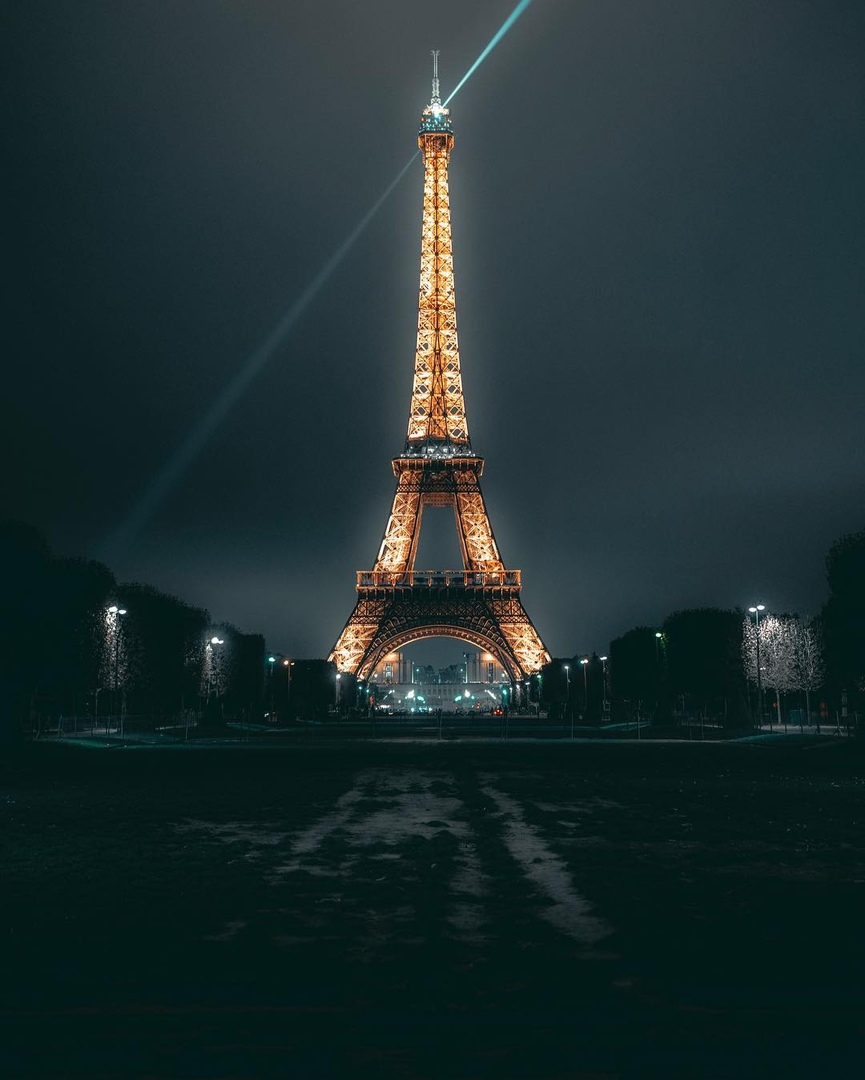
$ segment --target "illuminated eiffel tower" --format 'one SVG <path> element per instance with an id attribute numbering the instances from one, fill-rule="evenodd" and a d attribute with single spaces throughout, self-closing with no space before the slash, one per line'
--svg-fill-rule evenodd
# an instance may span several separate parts
<path id="1" fill-rule="evenodd" d="M 433 53 L 432 99 L 421 115 L 418 143 L 424 160 L 424 194 L 417 344 L 408 429 L 404 452 L 392 461 L 397 483 L 392 509 L 373 570 L 357 572 L 357 603 L 329 657 L 340 671 L 365 679 L 387 653 L 420 638 L 445 636 L 468 641 L 493 654 L 515 683 L 540 669 L 550 657 L 520 601 L 521 571 L 505 569 L 491 528 L 479 482 L 485 462 L 471 449 L 460 373 L 448 185 L 448 165 L 454 141 L 449 110 L 440 101 L 437 52 Z M 453 506 L 463 565 L 461 570 L 443 571 L 416 570 L 415 563 L 424 506 Z"/>

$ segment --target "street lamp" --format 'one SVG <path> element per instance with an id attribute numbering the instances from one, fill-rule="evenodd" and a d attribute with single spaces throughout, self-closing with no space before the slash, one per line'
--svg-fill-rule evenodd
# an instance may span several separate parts
<path id="1" fill-rule="evenodd" d="M 340 686 L 341 672 L 336 672 L 335 691 L 335 706 L 338 718 L 339 715 L 340 701 Z"/>
<path id="2" fill-rule="evenodd" d="M 127 613 L 127 609 L 112 604 L 107 610 L 110 617 L 111 631 L 114 637 L 113 660 L 112 699 L 112 710 L 117 711 L 117 693 L 119 682 L 119 659 L 120 627 L 119 618 Z M 110 734 L 110 717 L 107 723 L 106 734 Z M 122 717 L 120 733 L 123 737 Z"/>
<path id="3" fill-rule="evenodd" d="M 660 631 L 656 631 L 654 635 L 655 639 L 656 664 L 655 673 L 655 710 L 654 717 L 656 721 L 660 710 L 660 693 L 662 678 L 662 673 L 659 650 L 664 638 L 664 634 Z M 640 734 L 639 717 L 638 718 L 638 738 Z M 673 710 L 675 715 L 675 703 L 673 703 Z"/>
<path id="4" fill-rule="evenodd" d="M 758 727 L 762 726 L 763 713 L 762 702 L 762 682 L 760 656 L 760 634 L 759 630 L 760 618 L 760 612 L 765 611 L 765 605 L 761 604 L 748 607 L 749 612 L 755 616 L 756 624 L 756 658 L 757 672 L 758 694 Z"/>
<path id="5" fill-rule="evenodd" d="M 608 706 L 607 683 L 607 666 L 608 656 L 604 655 L 599 657 L 602 664 L 602 720 L 606 717 Z"/>
<path id="6" fill-rule="evenodd" d="M 570 683 L 569 672 L 570 668 L 568 664 L 564 664 L 564 669 L 566 676 L 567 689 L 566 692 L 566 710 L 569 706 L 570 700 Z M 574 720 L 573 713 L 571 710 L 571 739 L 574 739 Z"/>
<path id="7" fill-rule="evenodd" d="M 224 640 L 214 635 L 206 644 L 207 676 L 207 698 L 208 702 L 213 693 L 218 699 L 218 684 L 215 661 L 216 653 L 215 646 L 224 644 Z"/>
<path id="8" fill-rule="evenodd" d="M 269 685 L 270 695 L 269 693 L 270 705 L 268 717 L 271 723 L 273 721 L 274 705 L 274 682 L 273 677 L 274 669 L 274 665 L 276 661 L 276 656 L 272 654 L 267 657 L 270 666 L 269 679 Z"/>
<path id="9" fill-rule="evenodd" d="M 584 719 L 587 713 L 587 669 L 589 662 L 589 657 L 580 658 L 580 663 L 583 669 L 584 683 L 584 692 L 583 713 Z"/>
<path id="10" fill-rule="evenodd" d="M 293 666 L 293 662 L 288 659 L 283 659 L 283 665 L 286 669 L 287 681 L 287 704 L 286 709 L 287 715 L 287 719 L 290 720 L 290 707 L 291 681 L 291 667 Z"/>

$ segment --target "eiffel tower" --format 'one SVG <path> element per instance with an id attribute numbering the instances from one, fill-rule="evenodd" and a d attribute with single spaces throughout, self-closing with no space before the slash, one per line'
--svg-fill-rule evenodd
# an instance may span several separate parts
<path id="1" fill-rule="evenodd" d="M 418 142 L 425 165 L 417 344 L 407 437 L 403 453 L 392 461 L 397 484 L 392 509 L 373 570 L 357 572 L 357 603 L 329 657 L 338 670 L 366 680 L 386 653 L 422 638 L 444 636 L 467 641 L 493 654 L 515 683 L 538 671 L 550 657 L 521 603 L 521 571 L 505 569 L 494 537 L 479 484 L 485 462 L 471 448 L 462 387 L 458 344 L 447 166 L 454 142 L 449 109 L 440 102 L 437 50 L 433 55 L 432 97 L 421 115 Z M 461 570 L 429 571 L 414 568 L 424 506 L 452 506 L 464 565 Z"/>

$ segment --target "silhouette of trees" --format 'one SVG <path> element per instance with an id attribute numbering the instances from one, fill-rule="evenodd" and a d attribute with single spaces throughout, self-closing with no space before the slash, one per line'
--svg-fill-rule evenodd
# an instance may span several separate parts
<path id="1" fill-rule="evenodd" d="M 205 635 L 209 620 L 207 611 L 189 605 L 148 585 L 136 583 L 122 586 L 118 591 L 118 598 L 127 610 L 122 626 L 127 658 L 124 686 L 128 699 L 127 707 L 130 712 L 160 714 L 197 705 Z"/>
<path id="2" fill-rule="evenodd" d="M 322 659 L 296 660 L 292 669 L 291 695 L 292 699 L 292 713 L 303 717 L 319 719 L 325 719 L 329 709 L 335 702 L 336 667 L 333 663 Z"/>
<path id="3" fill-rule="evenodd" d="M 700 608 L 676 612 L 665 618 L 662 629 L 667 664 L 665 688 L 674 705 L 678 700 L 680 712 L 713 716 L 724 721 L 727 726 L 738 727 L 747 724 L 747 704 L 741 651 L 742 631 L 742 613 L 737 611 L 714 608 Z"/>
<path id="4" fill-rule="evenodd" d="M 636 718 L 640 715 L 656 712 L 661 695 L 664 668 L 665 662 L 662 639 L 657 638 L 655 628 L 641 626 L 633 628 L 611 642 L 609 658 L 610 668 L 610 686 L 616 718 Z"/>
<path id="5" fill-rule="evenodd" d="M 796 651 L 796 661 L 794 675 L 794 689 L 805 692 L 806 704 L 806 720 L 809 725 L 811 721 L 811 694 L 821 688 L 824 682 L 826 670 L 823 645 L 820 630 L 816 622 L 812 622 L 809 626 L 797 626 Z"/>
<path id="6" fill-rule="evenodd" d="M 653 714 L 656 720 L 668 722 L 686 714 L 703 714 L 718 718 L 732 728 L 747 723 L 747 704 L 741 654 L 742 612 L 704 608 L 675 612 L 665 619 L 660 630 L 644 626 L 634 628 L 612 642 L 610 648 L 610 676 L 614 713 L 632 718 L 640 714 Z"/>
<path id="7" fill-rule="evenodd" d="M 554 658 L 542 667 L 539 685 L 540 704 L 546 708 L 551 719 L 559 719 L 566 715 L 568 707 L 569 678 L 572 682 L 574 678 L 573 669 L 574 663 L 573 659 Z M 571 669 L 568 673 L 564 670 L 566 665 Z M 570 690 L 573 695 L 574 686 L 570 685 Z"/>
<path id="8" fill-rule="evenodd" d="M 97 700 L 101 711 L 159 717 L 200 705 L 201 681 L 209 613 L 145 584 L 118 585 L 109 569 L 96 561 L 54 558 L 43 535 L 28 524 L 0 520 L 0 587 L 4 601 L 0 605 L 0 739 L 19 738 L 25 729 L 44 729 L 48 717 L 93 714 Z M 253 717 L 260 711 L 263 688 L 264 637 L 223 624 L 219 631 L 227 646 L 221 686 L 221 711 Z M 122 616 L 108 610 L 113 606 L 125 609 Z"/>
<path id="9" fill-rule="evenodd" d="M 852 704 L 861 710 L 865 704 L 865 530 L 842 536 L 832 544 L 826 558 L 827 580 L 831 594 L 821 610 L 820 622 L 825 642 L 827 679 L 837 700 L 845 690 Z"/>
<path id="10" fill-rule="evenodd" d="M 104 658 L 102 629 L 104 612 L 116 593 L 116 583 L 110 570 L 101 563 L 80 559 L 62 559 L 49 562 L 47 582 L 51 597 L 46 607 L 42 652 L 45 662 L 42 684 L 60 712 L 74 715 L 87 712 L 89 702 L 97 687 L 102 686 L 101 669 Z"/>
<path id="11" fill-rule="evenodd" d="M 242 633 L 235 628 L 231 627 L 233 645 L 230 675 L 226 697 L 226 705 L 233 715 L 259 721 L 264 713 L 264 683 L 263 676 L 265 661 L 265 640 L 263 635 Z"/>
<path id="12" fill-rule="evenodd" d="M 0 591 L 2 598 L 0 609 L 0 725 L 0 737 L 11 739 L 29 710 L 31 701 L 38 694 L 40 677 L 45 673 L 44 657 L 39 652 L 45 646 L 44 629 L 49 593 L 47 582 L 50 554 L 47 543 L 39 531 L 21 522 L 5 521 L 0 524 Z"/>
<path id="13" fill-rule="evenodd" d="M 783 721 L 781 694 L 795 691 L 804 692 L 806 713 L 810 723 L 810 694 L 822 686 L 825 669 L 820 633 L 815 625 L 802 625 L 797 616 L 769 614 L 761 618 L 759 629 L 759 659 L 761 679 L 757 679 L 758 635 L 756 625 L 749 619 L 744 619 L 742 652 L 746 675 L 752 686 L 775 692 L 775 706 L 779 723 Z"/>
<path id="14" fill-rule="evenodd" d="M 797 688 L 797 639 L 799 628 L 798 621 L 795 616 L 769 614 L 761 618 L 758 630 L 749 618 L 743 621 L 743 659 L 750 682 L 767 691 L 774 691 L 776 715 L 779 723 L 783 722 L 781 694 Z M 757 677 L 759 655 L 760 678 Z"/>

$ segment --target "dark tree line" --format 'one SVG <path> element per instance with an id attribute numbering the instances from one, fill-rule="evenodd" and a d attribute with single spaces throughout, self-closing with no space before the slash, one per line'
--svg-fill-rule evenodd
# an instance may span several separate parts
<path id="1" fill-rule="evenodd" d="M 54 557 L 41 533 L 27 524 L 7 520 L 0 523 L 0 717 L 0 736 L 8 738 L 59 717 L 117 713 L 159 718 L 189 710 L 221 717 L 258 715 L 262 702 L 264 670 L 264 639 L 259 635 L 244 634 L 228 624 L 212 627 L 208 612 L 144 584 L 119 584 L 108 567 L 95 561 Z M 221 644 L 210 646 L 216 660 L 207 668 L 205 662 L 209 637 L 218 637 Z"/>
<path id="2" fill-rule="evenodd" d="M 570 658 L 555 658 L 543 667 L 538 682 L 538 699 L 541 707 L 546 709 L 551 719 L 571 723 L 597 724 L 607 716 L 609 704 L 608 659 L 594 654 L 579 654 Z M 535 700 L 535 686 L 530 687 L 530 699 Z"/>
<path id="3" fill-rule="evenodd" d="M 622 720 L 644 716 L 665 723 L 700 716 L 723 722 L 728 727 L 746 727 L 750 721 L 748 694 L 742 655 L 743 612 L 711 608 L 682 610 L 668 616 L 659 627 L 637 627 L 616 639 L 610 645 L 610 663 L 613 718 Z"/>
<path id="4" fill-rule="evenodd" d="M 852 708 L 861 714 L 865 709 L 865 530 L 840 537 L 832 546 L 826 558 L 827 581 L 830 594 L 820 613 L 818 624 L 824 640 L 827 671 L 826 682 L 836 706 Z"/>
<path id="5" fill-rule="evenodd" d="M 746 727 L 756 717 L 757 699 L 746 677 L 742 646 L 746 611 L 705 608 L 674 612 L 658 627 L 635 627 L 610 644 L 609 681 L 613 719 L 625 720 L 640 714 L 666 723 L 703 715 L 732 727 Z M 865 712 L 865 530 L 841 537 L 832 546 L 825 560 L 829 597 L 812 625 L 822 639 L 826 670 L 825 683 L 819 690 L 821 704 L 831 716 Z"/>

